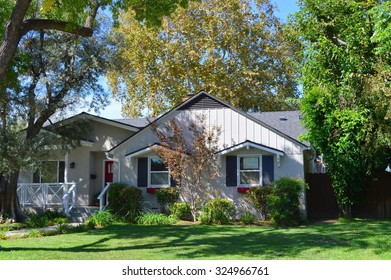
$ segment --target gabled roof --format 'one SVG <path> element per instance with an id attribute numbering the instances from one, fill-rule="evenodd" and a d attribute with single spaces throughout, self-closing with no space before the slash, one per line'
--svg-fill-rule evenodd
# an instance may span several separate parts
<path id="1" fill-rule="evenodd" d="M 113 120 L 94 115 L 84 112 L 81 113 L 66 119 L 59 121 L 55 123 L 46 125 L 44 129 L 48 129 L 51 126 L 60 126 L 68 124 L 78 119 L 88 119 L 93 120 L 97 122 L 109 125 L 127 130 L 134 131 L 132 132 L 137 132 L 141 129 L 138 127 L 129 123 L 121 122 L 117 120 Z"/>
<path id="2" fill-rule="evenodd" d="M 282 136 L 289 139 L 294 142 L 306 148 L 310 147 L 306 144 L 293 137 L 285 133 L 270 125 L 256 117 L 239 109 L 216 97 L 203 90 L 201 90 L 196 94 L 192 96 L 185 101 L 175 107 L 159 117 L 154 119 L 154 120 L 140 130 L 131 136 L 125 139 L 120 143 L 109 151 L 109 153 L 123 144 L 133 137 L 142 132 L 152 124 L 171 114 L 176 111 L 196 108 L 199 109 L 204 109 L 211 108 L 210 106 L 214 106 L 212 108 L 216 108 L 218 106 L 231 109 L 236 112 L 261 125 Z M 203 102 L 202 104 L 197 104 L 197 102 L 201 102 L 204 96 L 207 98 L 207 102 Z"/>

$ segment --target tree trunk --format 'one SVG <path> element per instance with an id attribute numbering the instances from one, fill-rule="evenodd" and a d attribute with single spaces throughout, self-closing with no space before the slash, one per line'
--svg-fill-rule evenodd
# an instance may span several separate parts
<path id="1" fill-rule="evenodd" d="M 351 205 L 347 205 L 345 206 L 344 206 L 342 210 L 342 215 L 343 213 L 344 218 L 349 219 L 353 218 L 352 217 L 352 209 Z"/>
<path id="2" fill-rule="evenodd" d="M 4 221 L 15 222 L 22 222 L 25 218 L 20 207 L 19 200 L 17 193 L 17 183 L 19 175 L 19 170 L 11 174 L 6 176 L 0 174 L 0 222 L 6 222 Z"/>
<path id="3" fill-rule="evenodd" d="M 0 47 L 0 80 L 3 81 L 5 73 L 7 70 L 15 54 L 17 46 L 20 40 L 21 31 L 21 27 L 26 13 L 31 2 L 31 0 L 17 0 L 10 18 L 5 27 L 3 41 Z"/>

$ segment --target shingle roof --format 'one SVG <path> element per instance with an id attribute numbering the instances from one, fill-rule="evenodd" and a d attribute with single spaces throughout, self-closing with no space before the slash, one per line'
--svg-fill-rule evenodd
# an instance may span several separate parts
<path id="1" fill-rule="evenodd" d="M 302 125 L 301 122 L 300 111 L 275 111 L 273 112 L 261 112 L 247 113 L 257 119 L 291 137 L 299 141 L 299 136 L 307 132 Z M 157 118 L 140 118 L 136 119 L 115 119 L 114 121 L 134 126 L 138 128 L 143 128 L 156 119 Z M 302 143 L 309 144 L 304 142 Z"/>
<path id="2" fill-rule="evenodd" d="M 275 111 L 273 112 L 260 112 L 250 113 L 248 114 L 259 120 L 289 136 L 307 145 L 310 143 L 303 141 L 299 140 L 299 136 L 306 133 L 305 129 L 301 123 L 301 116 L 299 111 Z"/>
<path id="3" fill-rule="evenodd" d="M 129 119 L 117 119 L 113 120 L 115 121 L 129 125 L 131 125 L 139 128 L 143 128 L 155 120 L 157 118 L 150 117 L 152 118 L 147 118 Z"/>

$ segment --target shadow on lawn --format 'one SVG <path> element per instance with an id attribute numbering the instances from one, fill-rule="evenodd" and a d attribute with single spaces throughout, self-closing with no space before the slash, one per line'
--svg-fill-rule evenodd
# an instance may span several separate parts
<path id="1" fill-rule="evenodd" d="M 153 226 L 119 225 L 113 226 L 103 229 L 85 232 L 84 234 L 93 237 L 95 241 L 87 244 L 66 248 L 12 247 L 4 248 L 4 251 L 50 251 L 73 252 L 93 252 L 97 253 L 115 251 L 159 250 L 172 253 L 174 259 L 208 259 L 218 258 L 223 259 L 233 257 L 240 258 L 279 259 L 284 258 L 295 259 L 304 250 L 313 249 L 319 251 L 335 248 L 346 250 L 353 250 L 365 248 L 372 248 L 376 254 L 382 254 L 391 248 L 390 240 L 382 238 L 390 234 L 390 221 L 377 221 L 372 224 L 368 221 L 354 221 L 340 224 L 316 225 L 287 229 L 260 227 L 218 226 Z M 151 258 L 160 258 L 151 252 Z"/>

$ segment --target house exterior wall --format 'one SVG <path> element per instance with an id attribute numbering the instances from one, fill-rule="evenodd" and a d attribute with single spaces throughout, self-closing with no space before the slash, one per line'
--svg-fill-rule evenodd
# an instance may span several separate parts
<path id="1" fill-rule="evenodd" d="M 131 131 L 106 124 L 95 121 L 91 122 L 92 129 L 84 138 L 91 142 L 88 144 L 83 144 L 71 150 L 68 154 L 67 177 L 67 182 L 75 182 L 77 186 L 76 192 L 77 196 L 77 205 L 80 206 L 90 205 L 94 194 L 103 189 L 103 163 L 106 158 L 105 152 L 117 145 L 126 138 L 135 133 Z M 24 170 L 19 178 L 19 183 L 31 183 L 33 171 L 29 170 Z M 64 152 L 54 150 L 47 160 L 65 161 L 65 156 Z M 75 163 L 74 168 L 70 168 L 70 163 Z M 91 175 L 95 175 L 96 179 L 92 179 Z"/>
<path id="2" fill-rule="evenodd" d="M 206 125 L 211 128 L 216 125 L 221 128 L 221 134 L 218 143 L 221 150 L 246 141 L 251 141 L 264 146 L 285 152 L 280 158 L 280 162 L 278 165 L 276 154 L 273 158 L 274 166 L 274 180 L 284 176 L 304 178 L 303 159 L 303 153 L 304 147 L 290 138 L 237 112 L 229 108 L 215 108 L 205 110 L 189 110 L 177 111 L 161 119 L 159 123 L 167 123 L 170 119 L 174 119 L 185 127 L 193 120 L 196 120 L 196 116 L 205 116 Z M 151 145 L 159 141 L 151 129 L 148 127 L 135 135 L 117 148 L 113 150 L 113 155 L 117 163 L 115 164 L 114 181 L 126 182 L 133 186 L 137 186 L 137 176 L 138 164 L 137 157 L 130 157 L 126 155 L 136 152 Z M 225 183 L 225 155 L 220 157 L 221 167 L 221 176 L 212 182 L 214 188 L 222 191 L 219 192 L 225 197 L 234 201 L 239 211 L 242 212 L 252 208 L 243 198 L 243 194 L 237 192 L 237 187 L 227 187 Z M 230 153 L 230 155 L 252 154 L 263 155 L 274 155 L 272 153 L 253 148 L 247 149 L 243 148 Z M 144 200 L 152 203 L 156 209 L 157 207 L 155 195 L 147 193 L 145 188 L 140 188 L 143 190 Z M 142 157 L 155 156 L 154 151 L 142 155 Z M 302 210 L 305 214 L 304 204 Z"/>

